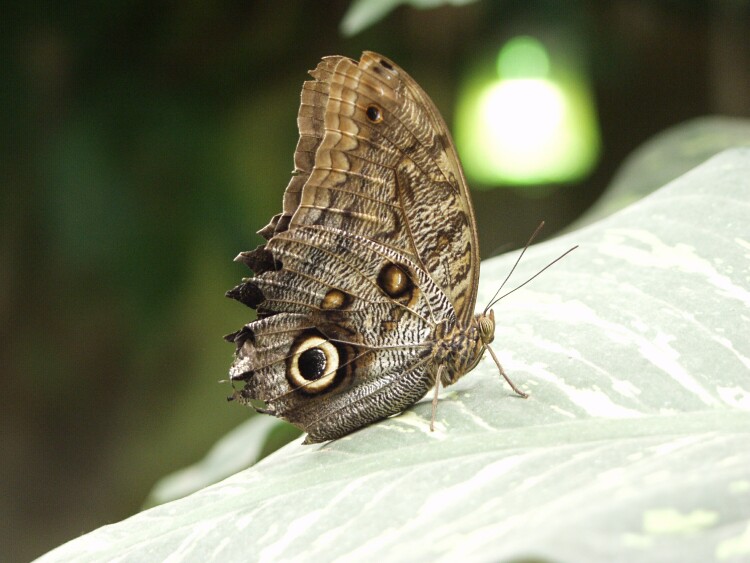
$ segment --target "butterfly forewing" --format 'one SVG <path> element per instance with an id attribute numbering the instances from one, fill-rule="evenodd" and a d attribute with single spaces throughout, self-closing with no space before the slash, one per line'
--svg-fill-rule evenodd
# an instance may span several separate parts
<path id="1" fill-rule="evenodd" d="M 464 323 L 473 315 L 479 266 L 479 256 L 472 208 L 463 176 L 450 136 L 434 105 L 414 80 L 394 63 L 375 53 L 365 52 L 359 63 L 345 58 L 338 58 L 333 72 L 323 74 L 329 81 L 324 136 L 317 150 L 314 168 L 303 189 L 301 206 L 294 214 L 293 225 L 324 224 L 358 234 L 395 249 L 422 265 L 446 294 Z M 380 114 L 373 120 L 373 110 Z"/>

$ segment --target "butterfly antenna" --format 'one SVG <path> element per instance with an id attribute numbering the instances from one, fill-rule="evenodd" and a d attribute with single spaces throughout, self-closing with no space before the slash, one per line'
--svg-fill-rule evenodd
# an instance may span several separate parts
<path id="1" fill-rule="evenodd" d="M 548 264 L 538 272 L 521 284 L 515 288 L 495 299 L 488 305 L 486 310 L 492 307 L 496 303 L 529 283 L 543 272 L 559 261 L 567 255 L 578 247 L 578 244 L 565 251 L 564 253 Z"/>
<path id="2" fill-rule="evenodd" d="M 544 221 L 542 221 L 532 234 L 516 261 L 503 282 L 491 299 L 489 305 L 485 308 L 484 313 L 486 314 L 489 309 L 498 301 L 497 297 L 513 273 L 527 249 L 542 229 L 544 225 Z M 523 284 L 528 283 L 529 280 Z"/>

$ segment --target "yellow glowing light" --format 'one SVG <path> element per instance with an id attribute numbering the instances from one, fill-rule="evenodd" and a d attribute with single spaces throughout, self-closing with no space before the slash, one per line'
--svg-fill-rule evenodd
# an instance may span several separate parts
<path id="1" fill-rule="evenodd" d="M 566 109 L 564 96 L 555 85 L 545 80 L 535 79 L 514 79 L 495 83 L 486 90 L 479 100 L 478 111 L 481 120 L 485 125 L 482 131 L 486 141 L 492 144 L 505 165 L 532 173 L 537 167 L 545 165 L 538 160 L 540 154 L 549 162 L 551 155 L 550 151 L 555 151 L 558 131 L 564 119 Z"/>
<path id="2" fill-rule="evenodd" d="M 456 115 L 456 140 L 468 177 L 487 185 L 502 183 L 521 185 L 575 181 L 589 172 L 595 163 L 599 153 L 599 136 L 592 99 L 584 80 L 569 71 L 555 73 L 549 56 L 541 43 L 531 37 L 519 37 L 507 43 L 498 56 L 497 65 L 500 78 L 475 82 L 462 95 Z"/>

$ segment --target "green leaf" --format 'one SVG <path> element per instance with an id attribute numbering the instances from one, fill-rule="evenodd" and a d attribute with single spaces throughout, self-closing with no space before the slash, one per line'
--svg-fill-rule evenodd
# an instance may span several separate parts
<path id="1" fill-rule="evenodd" d="M 441 391 L 436 432 L 429 432 L 429 398 L 397 416 L 325 445 L 302 446 L 299 439 L 253 466 L 211 487 L 77 538 L 44 556 L 41 561 L 164 560 L 227 561 L 338 560 L 645 561 L 735 561 L 750 558 L 750 266 L 750 149 L 735 149 L 723 153 L 624 210 L 586 228 L 531 248 L 516 278 L 521 281 L 575 243 L 581 247 L 528 286 L 495 306 L 498 325 L 494 346 L 509 375 L 532 396 L 526 400 L 513 396 L 488 359 L 454 386 Z M 506 256 L 484 263 L 479 303 L 486 303 L 516 257 Z"/>
<path id="2" fill-rule="evenodd" d="M 253 465 L 265 456 L 268 452 L 276 449 L 300 435 L 301 431 L 289 424 L 269 416 L 253 416 L 234 429 L 219 441 L 200 462 L 164 477 L 155 485 L 144 504 L 146 508 L 181 498 L 232 475 L 237 472 Z"/>
<path id="3" fill-rule="evenodd" d="M 340 25 L 341 33 L 345 36 L 353 36 L 383 19 L 392 11 L 402 4 L 411 6 L 418 9 L 430 9 L 447 5 L 460 6 L 474 2 L 478 0 L 353 0 L 342 20 Z"/>
<path id="4" fill-rule="evenodd" d="M 590 210 L 572 226 L 571 230 L 596 221 L 640 199 L 724 150 L 735 147 L 750 147 L 750 119 L 720 116 L 703 116 L 672 127 L 656 135 L 630 154 L 603 195 Z"/>

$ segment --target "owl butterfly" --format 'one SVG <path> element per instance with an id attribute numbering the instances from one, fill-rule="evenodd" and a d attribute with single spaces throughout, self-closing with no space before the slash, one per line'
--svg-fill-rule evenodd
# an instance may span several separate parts
<path id="1" fill-rule="evenodd" d="M 480 264 L 475 219 L 466 183 L 448 128 L 430 99 L 411 77 L 387 58 L 372 52 L 364 52 L 359 62 L 340 56 L 324 57 L 303 86 L 298 121 L 300 136 L 294 157 L 295 170 L 284 194 L 283 211 L 259 232 L 268 242 L 237 257 L 256 273 L 226 294 L 257 310 L 258 319 L 225 338 L 236 344 L 235 360 L 230 370 L 230 381 L 245 383 L 234 397 L 262 412 L 288 420 L 308 433 L 305 444 L 336 439 L 377 420 L 403 411 L 435 387 L 434 409 L 439 385 L 451 385 L 476 366 L 494 336 L 495 323 L 493 311 L 474 314 Z"/>

